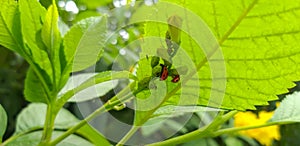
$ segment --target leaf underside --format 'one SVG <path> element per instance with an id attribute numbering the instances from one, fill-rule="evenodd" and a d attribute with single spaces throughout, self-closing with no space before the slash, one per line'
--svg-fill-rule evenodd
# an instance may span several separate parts
<path id="1" fill-rule="evenodd" d="M 289 95 L 287 95 L 285 99 L 281 102 L 279 107 L 275 110 L 275 112 L 273 116 L 270 120 L 269 122 L 300 122 L 300 106 L 299 108 L 300 100 L 300 92 L 294 92 L 293 94 Z"/>
<path id="2" fill-rule="evenodd" d="M 22 110 L 20 114 L 19 115 L 18 114 L 15 134 L 18 134 L 26 132 L 33 130 L 42 129 L 44 124 L 45 119 L 46 107 L 47 109 L 46 104 L 38 103 L 32 103 Z M 76 140 L 76 139 L 67 140 L 68 138 L 57 145 L 60 145 L 66 143 L 74 142 L 74 140 L 78 142 L 79 143 L 72 143 L 75 145 L 85 145 L 80 143 L 81 142 L 88 142 L 85 140 L 87 139 L 94 143 L 95 145 L 99 145 L 99 143 L 105 146 L 110 144 L 109 143 L 100 133 L 99 133 L 89 125 L 85 125 L 76 131 L 76 134 L 81 136 L 80 139 Z M 55 130 L 59 130 L 60 130 L 61 134 L 57 135 L 54 133 L 54 137 L 61 135 L 63 131 L 61 130 L 66 130 L 71 127 L 75 125 L 79 122 L 79 119 L 78 119 L 67 110 L 63 108 L 59 112 L 54 125 L 55 131 L 54 132 L 59 132 Z M 9 145 L 17 145 L 15 144 L 23 145 L 28 142 L 29 143 L 31 143 L 27 145 L 38 145 L 36 144 L 40 142 L 41 131 L 36 131 L 25 135 L 24 136 L 12 141 Z M 40 133 L 37 137 L 35 133 L 36 132 Z M 36 136 L 31 136 L 34 135 Z M 70 135 L 73 136 L 75 135 Z"/>

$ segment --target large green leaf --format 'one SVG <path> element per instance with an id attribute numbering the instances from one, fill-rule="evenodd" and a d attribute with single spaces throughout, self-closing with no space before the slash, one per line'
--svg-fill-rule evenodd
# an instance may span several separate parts
<path id="1" fill-rule="evenodd" d="M 106 72 L 101 72 L 94 75 L 92 73 L 90 74 L 83 74 L 82 76 L 72 77 L 71 78 L 65 87 L 61 90 L 59 94 L 60 98 L 57 102 L 58 103 L 62 106 L 68 101 L 83 101 L 91 99 L 95 97 L 95 96 L 90 93 L 87 95 L 83 95 L 88 93 L 89 92 L 95 92 L 95 88 L 100 88 L 105 85 L 109 84 L 109 86 L 102 89 L 104 89 L 103 91 L 99 91 L 96 95 L 102 95 L 111 89 L 115 86 L 113 82 L 113 80 L 122 79 L 131 79 L 136 80 L 136 77 L 129 72 L 127 71 L 121 71 L 117 72 L 111 71 L 104 71 Z M 76 82 L 71 80 L 76 79 Z M 79 97 L 80 94 L 84 97 Z M 78 93 L 79 95 L 75 95 Z M 72 98 L 73 96 L 73 99 L 69 99 Z M 92 97 L 87 97 L 90 96 Z M 75 98 L 78 97 L 80 98 Z"/>
<path id="2" fill-rule="evenodd" d="M 42 103 L 33 103 L 28 106 L 21 111 L 17 118 L 16 130 L 15 132 L 16 134 L 24 132 L 30 130 L 34 129 L 41 128 L 44 126 L 45 118 L 46 113 L 47 105 Z M 59 129 L 67 129 L 78 123 L 79 120 L 75 117 L 68 111 L 66 109 L 62 109 L 58 114 L 55 121 L 54 128 Z"/>
<path id="3" fill-rule="evenodd" d="M 99 84 L 96 84 L 85 89 L 76 94 L 71 98 L 67 101 L 72 102 L 81 102 L 97 98 L 104 95 L 112 89 L 117 85 L 118 81 L 112 80 L 104 82 L 103 82 Z M 58 96 L 60 96 L 73 89 L 77 87 L 81 84 L 97 74 L 98 73 L 83 73 L 81 74 L 75 75 L 70 77 L 68 81 L 64 87 L 60 92 Z M 126 78 L 127 76 L 123 77 Z"/>
<path id="4" fill-rule="evenodd" d="M 24 135 L 23 135 L 20 137 L 11 141 L 6 145 L 9 146 L 22 146 L 26 145 L 27 146 L 31 146 L 38 145 L 41 139 L 42 133 L 42 131 L 35 131 L 35 132 Z M 65 139 L 61 142 L 56 145 L 59 146 L 83 146 L 81 145 L 88 146 L 92 146 L 93 144 L 79 136 L 75 135 L 71 135 Z M 54 130 L 52 139 L 59 136 L 64 133 L 60 131 L 55 131 Z"/>
<path id="5" fill-rule="evenodd" d="M 71 28 L 64 37 L 64 45 L 65 49 L 64 51 L 68 66 L 72 69 L 73 72 L 82 70 L 96 63 L 96 62 L 101 56 L 103 52 L 103 46 L 107 38 L 105 37 L 107 36 L 106 31 L 106 18 L 104 17 L 91 17 L 86 19 L 85 19 L 78 22 L 78 23 L 71 27 Z"/>
<path id="6" fill-rule="evenodd" d="M 7 115 L 4 109 L 0 103 L 0 120 L 1 118 L 0 123 L 0 144 L 2 141 L 2 137 L 4 134 L 6 130 L 7 122 Z"/>
<path id="7" fill-rule="evenodd" d="M 45 121 L 45 118 L 47 105 L 40 103 L 33 103 L 21 111 L 17 118 L 17 122 L 15 134 L 26 132 L 30 130 L 42 129 Z M 56 118 L 54 126 L 55 129 L 64 130 L 66 130 L 71 127 L 78 123 L 79 121 L 75 116 L 65 109 L 61 109 Z M 96 144 L 109 145 L 109 142 L 98 132 L 94 129 L 88 125 L 86 125 L 82 127 L 75 133 L 84 137 L 92 142 Z M 54 135 L 55 137 L 59 135 Z"/>
<path id="8" fill-rule="evenodd" d="M 177 56 L 179 60 L 192 60 L 197 69 L 200 86 L 196 89 L 200 91 L 197 104 L 200 105 L 240 110 L 251 109 L 255 109 L 255 105 L 266 105 L 268 101 L 277 99 L 277 94 L 281 94 L 287 92 L 287 88 L 291 88 L 295 85 L 292 81 L 300 80 L 300 71 L 297 64 L 300 62 L 300 49 L 298 44 L 300 35 L 300 26 L 298 21 L 300 14 L 300 1 L 283 1 L 253 0 L 241 1 L 237 0 L 231 1 L 211 1 L 207 0 L 197 1 L 177 1 L 171 1 L 181 5 L 183 9 L 171 4 L 160 2 L 155 5 L 152 10 L 146 7 L 145 16 L 148 20 L 165 23 L 168 18 L 173 15 L 178 15 L 183 19 L 181 41 L 181 50 L 188 54 L 188 58 L 182 58 L 179 53 Z M 165 24 L 150 22 L 145 25 L 145 39 L 149 36 L 156 36 L 161 37 L 160 46 L 166 46 L 164 40 L 168 25 Z M 179 99 L 191 95 L 187 94 L 181 94 L 180 98 L 169 98 L 167 104 L 179 105 Z M 150 49 L 154 49 L 160 45 L 149 46 L 143 48 L 143 52 L 148 53 Z M 196 77 L 191 77 L 194 82 Z M 192 92 L 197 90 L 190 88 Z M 215 35 L 215 40 L 211 35 Z M 219 50 L 217 42 L 220 44 Z M 185 84 L 189 84 L 190 80 Z"/>

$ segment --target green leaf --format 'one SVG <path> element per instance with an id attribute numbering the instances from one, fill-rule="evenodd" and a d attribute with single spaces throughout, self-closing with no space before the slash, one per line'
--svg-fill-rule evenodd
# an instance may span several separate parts
<path id="1" fill-rule="evenodd" d="M 142 133 L 146 135 L 149 135 L 153 133 L 158 130 L 166 128 L 166 126 L 173 127 L 172 129 L 177 130 L 181 129 L 180 130 L 185 134 L 184 130 L 188 131 L 186 130 L 188 129 L 181 128 L 179 127 L 183 127 L 183 123 L 182 123 L 178 121 L 174 120 L 174 117 L 179 118 L 184 121 L 186 121 L 184 119 L 188 120 L 192 114 L 197 112 L 201 113 L 217 111 L 220 111 L 220 109 L 206 107 L 196 106 L 180 106 L 169 105 L 158 108 L 154 113 L 153 113 L 149 119 L 144 125 L 152 125 L 150 126 L 144 126 L 140 129 L 142 129 Z M 202 122 L 205 120 L 201 118 Z M 139 114 L 139 112 L 136 113 Z M 183 117 L 186 116 L 188 117 Z"/>
<path id="2" fill-rule="evenodd" d="M 44 24 L 43 24 L 41 32 L 42 40 L 50 53 L 53 57 L 59 54 L 54 54 L 59 50 L 60 44 L 60 33 L 58 27 L 58 13 L 56 5 L 55 6 L 55 2 L 52 6 L 51 4 L 46 14 L 46 16 Z"/>
<path id="3" fill-rule="evenodd" d="M 46 52 L 41 50 L 38 46 L 43 46 L 40 39 L 41 20 L 43 15 L 45 11 L 44 11 L 43 7 L 41 7 L 37 1 L 29 2 L 25 0 L 21 1 L 18 3 L 14 2 L 16 1 L 6 0 L 1 1 L 0 20 L 0 26 L 1 31 L 0 40 L 0 44 L 18 53 L 28 61 L 31 65 L 35 66 L 35 71 L 39 71 L 44 78 L 45 82 L 49 85 L 51 84 L 51 80 L 49 76 L 51 74 L 50 63 Z M 22 14 L 19 12 L 22 11 Z"/>
<path id="4" fill-rule="evenodd" d="M 141 127 L 141 131 L 144 136 L 149 136 L 154 135 L 161 132 L 162 133 L 164 133 L 164 135 L 171 135 L 172 132 L 174 134 L 176 130 L 176 133 L 187 133 L 188 131 L 189 130 L 185 127 L 183 127 L 183 123 L 182 122 L 171 119 L 163 118 L 164 119 L 154 120 L 150 120 L 145 123 L 146 126 Z M 152 126 L 148 126 L 149 125 L 147 124 L 151 125 Z"/>
<path id="5" fill-rule="evenodd" d="M 225 144 L 227 145 L 242 146 L 244 145 L 242 141 L 236 137 L 228 136 L 229 137 L 225 137 L 224 140 Z"/>
<path id="6" fill-rule="evenodd" d="M 40 103 L 33 103 L 28 106 L 28 107 L 24 108 L 18 116 L 17 119 L 16 129 L 15 134 L 26 132 L 30 130 L 42 129 L 45 121 L 45 118 L 47 105 Z M 58 114 L 55 121 L 54 127 L 55 129 L 66 130 L 71 127 L 78 123 L 79 121 L 76 117 L 67 110 L 65 109 L 61 109 Z M 109 145 L 109 143 L 103 136 L 88 125 L 85 125 L 77 131 L 75 133 L 80 135 L 84 137 L 92 142 L 96 144 L 100 144 Z M 55 137 L 58 136 L 57 134 Z"/>
<path id="7" fill-rule="evenodd" d="M 300 92 L 294 92 L 293 94 L 289 95 L 287 95 L 285 99 L 281 102 L 280 106 L 276 109 L 274 114 L 272 118 L 268 121 L 271 122 L 284 122 L 282 123 L 288 122 L 286 123 L 293 122 L 300 122 L 300 109 L 299 104 L 300 106 L 300 99 L 299 101 L 300 96 Z"/>
<path id="8" fill-rule="evenodd" d="M 46 92 L 43 87 L 41 82 L 38 78 L 36 74 L 33 70 L 32 68 L 28 68 L 30 69 L 27 71 L 24 88 L 24 95 L 27 101 L 34 102 L 50 103 L 48 98 Z"/>
<path id="9" fill-rule="evenodd" d="M 55 75 L 55 79 L 54 84 L 57 85 L 59 84 L 61 74 L 60 57 L 61 55 L 59 54 L 63 51 L 60 51 L 61 47 L 61 41 L 62 41 L 58 26 L 58 20 L 59 16 L 58 15 L 58 11 L 54 0 L 53 3 L 54 1 L 53 5 L 50 5 L 46 14 L 45 22 L 44 23 L 41 30 L 41 36 L 42 40 L 45 45 L 47 49 L 52 66 L 53 71 Z"/>
<path id="10" fill-rule="evenodd" d="M 102 6 L 108 5 L 109 4 L 113 2 L 112 0 L 100 0 L 102 1 L 96 0 L 79 0 L 79 2 L 78 0 L 79 4 L 85 5 L 87 8 L 88 9 L 96 9 Z"/>
<path id="11" fill-rule="evenodd" d="M 45 45 L 42 40 L 41 35 L 42 24 L 44 20 L 45 14 L 46 16 L 46 11 L 42 5 L 37 1 L 24 0 L 20 0 L 22 1 L 19 1 L 19 6 L 21 25 L 21 30 L 23 37 L 24 47 L 27 53 L 32 59 L 39 67 L 40 68 L 46 72 L 46 74 L 52 78 L 52 70 L 51 63 L 48 56 Z"/>
<path id="12" fill-rule="evenodd" d="M 211 107 L 194 106 L 180 106 L 169 105 L 161 107 L 154 112 L 152 116 L 153 117 L 157 117 L 161 116 L 166 117 L 173 117 L 183 115 L 187 113 L 198 112 L 216 111 L 220 111 L 220 109 L 210 108 Z"/>
<path id="13" fill-rule="evenodd" d="M 42 28 L 42 24 L 46 11 L 43 6 L 42 7 L 38 1 L 22 0 L 20 1 L 19 2 L 19 9 L 20 13 L 21 25 L 24 43 L 28 45 L 32 50 L 33 51 L 38 51 L 32 49 L 37 47 L 38 40 L 37 42 L 38 32 L 40 32 Z"/>
<path id="14" fill-rule="evenodd" d="M 152 75 L 152 69 L 150 65 L 151 64 L 151 60 L 149 59 L 142 58 L 144 59 L 140 59 L 138 63 L 137 73 L 136 73 L 139 80 L 140 81 L 144 79 L 144 78 L 151 77 Z"/>
<path id="15" fill-rule="evenodd" d="M 47 105 L 42 103 L 32 103 L 22 110 L 20 114 L 19 115 L 18 114 L 15 134 L 25 132 L 29 130 L 41 128 L 44 126 Z M 65 109 L 61 109 L 58 114 L 55 121 L 54 128 L 56 129 L 60 129 L 64 130 L 69 128 L 73 126 L 80 121 L 68 111 Z"/>
<path id="16" fill-rule="evenodd" d="M 90 10 L 85 10 L 87 11 L 82 11 L 76 15 L 74 22 L 76 23 L 76 22 L 80 21 L 89 17 L 98 16 L 100 16 L 100 13 L 98 11 Z"/>
<path id="17" fill-rule="evenodd" d="M 41 139 L 42 133 L 42 131 L 36 131 L 31 133 L 30 133 L 22 136 L 16 139 L 15 139 L 7 144 L 7 146 L 22 146 L 26 145 L 27 146 L 31 146 L 38 145 Z M 71 135 L 65 139 L 61 142 L 56 145 L 59 146 L 83 146 L 81 145 L 88 146 L 92 146 L 93 144 L 79 136 L 75 135 Z M 55 138 L 64 133 L 60 131 L 54 131 L 53 134 L 52 138 Z"/>
<path id="18" fill-rule="evenodd" d="M 7 115 L 4 109 L 0 103 L 0 120 L 1 118 L 0 123 L 0 144 L 2 142 L 2 138 L 6 130 L 7 124 Z"/>
<path id="19" fill-rule="evenodd" d="M 61 105 L 63 105 L 75 94 L 95 85 L 101 83 L 113 80 L 120 79 L 130 79 L 137 80 L 136 77 L 129 72 L 127 71 L 121 71 L 117 72 L 111 71 L 105 71 L 107 72 L 102 72 L 95 75 L 89 78 L 82 83 L 78 86 L 76 84 L 76 88 L 74 85 L 75 88 L 69 90 L 63 94 L 63 92 L 60 93 L 60 96 L 59 101 L 56 101 Z M 67 88 L 66 90 L 70 87 L 65 87 Z M 75 99 L 78 100 L 82 100 L 80 99 Z M 62 93 L 63 95 L 61 95 Z"/>
<path id="20" fill-rule="evenodd" d="M 105 37 L 107 36 L 106 31 L 106 18 L 104 17 L 90 17 L 79 22 L 73 26 L 71 28 L 64 37 L 64 45 L 65 49 L 64 51 L 66 58 L 68 66 L 71 67 L 73 73 L 74 72 L 79 71 L 84 69 L 96 63 L 96 62 L 101 56 L 103 52 L 103 47 L 105 42 L 107 38 Z"/>
<path id="21" fill-rule="evenodd" d="M 21 31 L 20 27 L 13 24 L 20 24 L 20 17 L 18 9 L 18 4 L 16 1 L 6 0 L 1 0 L 0 3 L 1 7 L 0 12 L 0 45 L 1 45 L 9 49 L 17 52 L 21 54 L 20 55 L 24 57 L 24 53 L 22 49 L 22 44 L 23 46 Z"/>
<path id="22" fill-rule="evenodd" d="M 71 99 L 67 100 L 70 102 L 81 102 L 97 98 L 104 95 L 116 86 L 118 82 L 117 80 L 111 80 L 109 81 L 103 82 L 87 88 L 74 95 Z M 71 77 L 70 77 L 68 81 L 64 87 L 60 92 L 58 96 L 61 96 L 67 92 L 79 86 L 84 82 L 88 80 L 92 77 L 98 74 L 96 73 L 83 73 L 81 74 L 75 75 Z"/>
<path id="23" fill-rule="evenodd" d="M 240 0 L 226 1 L 212 1 L 208 0 L 183 2 L 179 0 L 171 1 L 192 11 L 193 13 L 180 8 L 175 5 L 165 3 L 161 1 L 154 6 L 155 10 L 143 11 L 148 20 L 154 20 L 167 23 L 167 18 L 175 14 L 179 16 L 183 19 L 182 30 L 186 33 L 181 33 L 181 39 L 180 50 L 188 54 L 188 58 L 182 58 L 178 53 L 178 60 L 186 61 L 191 60 L 197 68 L 198 78 L 195 75 L 189 82 L 197 80 L 200 86 L 191 86 L 190 91 L 197 91 L 192 87 L 197 87 L 200 91 L 198 97 L 198 105 L 240 110 L 255 109 L 255 105 L 268 105 L 267 101 L 278 99 L 276 95 L 288 92 L 287 88 L 292 88 L 295 84 L 292 82 L 300 79 L 300 70 L 298 65 L 300 61 L 300 49 L 298 44 L 300 36 L 300 26 L 298 21 L 300 14 L 299 9 L 300 5 L 299 1 L 284 1 L 278 0 L 272 1 L 264 0 L 238 1 Z M 160 46 L 166 46 L 164 41 L 165 33 L 168 29 L 166 24 L 149 22 L 145 26 L 145 35 L 144 40 L 148 36 L 157 36 L 163 38 L 158 42 L 150 44 L 161 44 L 159 45 L 153 45 L 149 48 L 142 47 L 143 53 Z M 179 98 L 170 98 L 166 103 L 175 105 L 179 104 Z M 189 94 L 182 94 L 180 100 Z M 218 49 L 218 42 L 221 49 Z"/>

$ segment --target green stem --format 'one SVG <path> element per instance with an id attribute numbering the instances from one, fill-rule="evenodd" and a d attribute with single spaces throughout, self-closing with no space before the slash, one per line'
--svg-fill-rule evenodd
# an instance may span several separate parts
<path id="1" fill-rule="evenodd" d="M 117 94 L 117 95 L 111 98 L 110 101 L 111 102 L 113 102 L 121 100 L 125 98 L 125 100 L 126 98 L 127 100 L 126 95 L 130 94 L 131 90 L 131 86 L 135 84 L 135 82 L 132 83 L 127 86 L 122 90 L 118 93 Z M 133 95 L 136 93 L 131 94 Z M 120 97 L 120 99 L 117 98 Z"/>
<path id="2" fill-rule="evenodd" d="M 221 125 L 230 119 L 236 114 L 239 112 L 235 110 L 231 111 L 227 112 L 229 113 L 224 114 L 224 111 L 221 111 L 220 113 L 209 126 L 208 129 L 210 129 L 214 131 L 214 130 L 218 129 L 220 125 Z M 213 128 L 210 128 L 211 127 Z"/>
<path id="3" fill-rule="evenodd" d="M 107 78 L 107 80 L 103 80 L 105 79 L 98 81 L 97 79 L 93 78 L 86 81 L 79 86 L 75 88 L 74 89 L 67 92 L 55 102 L 57 103 L 56 110 L 58 110 L 72 97 L 77 93 L 87 88 L 102 82 L 106 81 L 110 79 L 110 80 L 115 79 L 122 79 L 120 78 L 116 78 L 110 77 L 112 78 Z M 124 89 L 120 92 L 126 92 L 124 91 L 123 90 L 130 91 L 130 86 L 134 85 L 136 83 L 134 82 L 133 82 Z M 121 96 L 119 95 L 118 95 L 119 97 Z M 117 97 L 114 98 L 117 99 Z"/>
<path id="4" fill-rule="evenodd" d="M 56 92 L 57 90 L 56 76 L 56 70 L 54 65 L 54 61 L 51 61 L 51 65 L 53 77 L 53 91 Z M 52 60 L 52 59 L 51 58 L 51 60 Z"/>
<path id="5" fill-rule="evenodd" d="M 41 129 L 42 128 L 33 128 L 31 129 L 26 131 L 13 136 L 12 136 L 6 140 L 1 144 L 0 145 L 0 146 L 4 146 L 17 139 L 22 136 L 30 133 Z"/>
<path id="6" fill-rule="evenodd" d="M 79 123 L 74 126 L 58 137 L 51 142 L 50 141 L 50 145 L 55 145 L 57 144 L 64 139 L 75 132 L 80 128 L 86 124 L 95 117 L 101 115 L 101 114 L 110 110 L 114 108 L 114 106 L 116 106 L 130 99 L 133 99 L 130 97 L 132 97 L 130 93 L 129 96 L 126 96 L 125 94 L 126 92 L 122 90 L 121 92 L 120 92 L 115 96 L 111 99 L 115 99 L 114 100 L 113 102 L 107 102 L 102 106 L 95 111 L 83 120 L 79 122 Z M 119 99 L 116 98 L 121 95 L 122 95 L 123 95 L 123 97 Z M 126 87 L 124 90 L 128 91 L 129 88 Z"/>
<path id="7" fill-rule="evenodd" d="M 215 137 L 224 134 L 231 133 L 244 130 L 259 128 L 275 125 L 279 125 L 295 123 L 296 122 L 270 122 L 268 123 L 264 123 L 266 124 L 248 126 L 240 127 L 228 128 L 219 130 L 215 132 L 208 130 L 211 128 L 207 128 L 211 126 L 204 127 L 195 131 L 188 133 L 182 136 L 180 136 L 173 138 L 161 142 L 153 143 L 146 146 L 158 146 L 169 145 L 173 145 L 186 142 L 197 139 L 208 137 Z M 229 113 L 229 114 L 222 117 L 227 118 L 228 118 L 235 113 Z"/>
<path id="8" fill-rule="evenodd" d="M 131 137 L 139 128 L 140 127 L 134 126 L 126 133 L 126 134 L 118 143 L 116 146 L 123 146 Z"/>
<path id="9" fill-rule="evenodd" d="M 87 122 L 94 118 L 94 117 L 99 115 L 105 112 L 105 106 L 100 106 L 102 107 L 98 109 L 91 114 L 83 120 L 78 123 L 78 124 L 71 128 L 61 135 L 55 139 L 51 142 L 50 143 L 50 144 L 48 145 L 53 146 L 57 144 L 61 141 L 65 139 L 67 137 L 72 134 L 80 128 L 86 124 L 87 124 Z"/>
<path id="10" fill-rule="evenodd" d="M 43 136 L 42 134 L 42 139 L 39 145 L 43 146 L 48 144 L 50 142 L 52 135 L 52 131 L 53 133 L 55 119 L 58 112 L 54 112 L 53 108 L 53 104 L 49 104 L 47 107 L 46 117 L 44 125 Z"/>
<path id="11" fill-rule="evenodd" d="M 181 136 L 176 137 L 160 142 L 150 144 L 147 146 L 155 146 L 170 145 L 174 145 L 190 141 L 201 138 L 206 137 L 208 137 L 212 132 L 213 134 L 215 129 L 235 115 L 238 112 L 236 111 L 231 111 L 224 115 L 223 116 L 223 112 L 219 113 L 215 119 L 210 124 L 189 133 L 185 134 Z"/>
<path id="12" fill-rule="evenodd" d="M 254 125 L 241 127 L 237 127 L 231 128 L 221 129 L 211 134 L 213 135 L 210 136 L 215 137 L 223 134 L 236 132 L 239 131 L 252 129 L 265 127 L 269 126 L 278 125 L 282 125 L 295 123 L 297 122 L 270 122 L 268 123 L 267 123 L 259 125 Z"/>
<path id="13" fill-rule="evenodd" d="M 203 127 L 192 132 L 185 134 L 184 135 L 173 138 L 163 141 L 155 143 L 153 143 L 146 146 L 165 146 L 174 145 L 185 142 L 193 140 L 195 136 L 199 137 L 203 137 L 208 134 L 205 132 L 207 128 L 207 126 Z"/>

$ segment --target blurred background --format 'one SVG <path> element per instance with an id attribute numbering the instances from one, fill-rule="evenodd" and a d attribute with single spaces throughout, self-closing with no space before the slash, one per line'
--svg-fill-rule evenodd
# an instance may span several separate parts
<path id="1" fill-rule="evenodd" d="M 124 27 L 133 12 L 131 8 L 135 3 L 135 0 L 58 0 L 57 5 L 59 9 L 60 19 L 60 27 L 66 31 L 71 26 L 82 19 L 94 16 L 107 16 L 109 25 L 109 32 L 114 33 L 105 47 L 105 54 L 95 65 L 81 72 L 99 72 L 107 70 L 127 70 L 131 71 L 133 67 L 139 58 L 140 46 L 134 44 L 128 45 L 135 40 L 142 37 L 143 33 L 143 24 L 137 24 Z M 28 65 L 23 58 L 0 45 L 0 103 L 5 109 L 8 115 L 8 128 L 4 136 L 4 140 L 11 136 L 14 130 L 17 114 L 29 103 L 24 100 L 23 91 L 23 87 Z M 255 134 L 247 132 L 227 134 L 215 138 L 199 139 L 182 145 L 196 145 L 218 146 L 233 145 L 238 146 L 251 145 L 300 145 L 300 130 L 300 124 L 282 125 L 279 132 L 280 138 L 269 137 L 269 142 L 265 143 L 257 138 L 255 138 Z M 208 113 L 195 112 L 181 130 L 177 132 L 174 136 L 182 135 L 203 126 L 211 121 L 213 116 Z M 64 106 L 79 118 L 83 119 L 82 109 L 86 109 L 87 113 L 98 106 L 94 100 L 77 104 L 69 103 Z M 110 114 L 115 118 L 130 125 L 133 121 L 134 111 L 126 107 L 123 111 L 110 111 Z M 253 116 L 258 120 L 263 118 L 262 110 L 271 113 L 276 109 L 276 101 L 272 101 L 269 106 L 260 107 L 255 111 L 249 111 L 247 115 L 239 116 Z M 128 82 L 124 81 L 119 83 L 115 89 L 99 99 L 104 102 L 114 95 L 115 91 L 122 89 Z M 143 131 L 143 134 L 149 137 L 163 137 L 167 135 L 168 131 L 163 131 L 157 132 L 158 128 L 151 131 Z M 177 117 L 172 118 L 166 122 L 159 125 L 176 129 L 178 125 L 177 121 L 183 116 L 179 114 Z M 237 121 L 243 124 L 243 119 L 232 119 L 222 127 L 230 127 L 237 126 Z M 109 123 L 105 127 L 105 131 L 113 132 L 114 131 L 118 132 L 114 126 L 114 123 Z M 40 0 L 40 2 L 46 9 L 51 4 L 51 0 Z M 142 4 L 149 5 L 155 4 L 157 0 L 144 0 Z M 296 87 L 290 90 L 289 94 L 300 90 L 299 82 Z M 279 95 L 279 101 L 286 97 L 284 95 Z M 95 107 L 91 107 L 94 103 Z M 113 135 L 115 133 L 109 133 Z"/>

